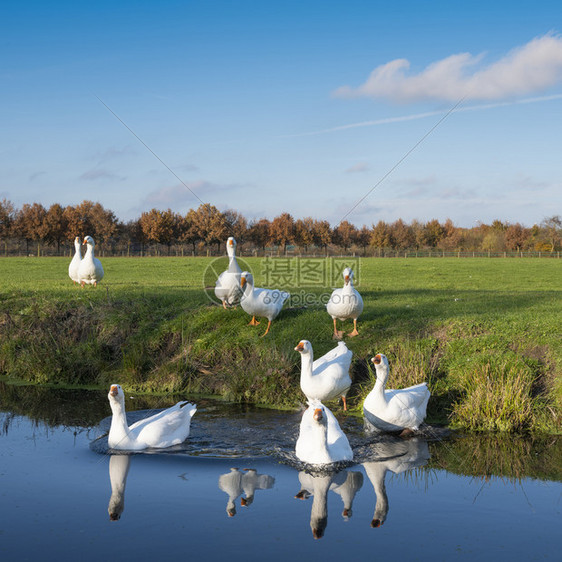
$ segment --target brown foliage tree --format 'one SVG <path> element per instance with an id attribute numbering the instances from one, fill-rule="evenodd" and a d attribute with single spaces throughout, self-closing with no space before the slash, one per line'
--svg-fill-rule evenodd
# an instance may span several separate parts
<path id="1" fill-rule="evenodd" d="M 294 243 L 295 239 L 295 226 L 293 217 L 288 213 L 282 213 L 282 214 L 274 218 L 270 227 L 270 243 L 280 246 L 282 245 L 284 249 L 284 253 L 286 253 L 287 245 Z"/>
<path id="2" fill-rule="evenodd" d="M 333 234 L 332 239 L 333 243 L 342 247 L 343 247 L 346 252 L 352 244 L 354 240 L 357 231 L 354 225 L 345 220 L 344 220 L 333 230 Z"/>
<path id="3" fill-rule="evenodd" d="M 40 242 L 46 237 L 47 231 L 45 224 L 46 211 L 42 204 L 36 203 L 30 204 L 24 204 L 21 210 L 18 211 L 14 224 L 14 229 L 17 234 L 26 241 L 26 254 L 29 254 L 29 244 L 32 240 L 37 242 L 37 255 L 40 255 Z"/>
<path id="4" fill-rule="evenodd" d="M 295 220 L 295 235 L 294 240 L 296 245 L 300 248 L 304 248 L 305 252 L 307 251 L 309 246 L 313 243 L 313 232 L 314 220 L 310 217 L 305 217 L 307 218 Z"/>
<path id="5" fill-rule="evenodd" d="M 314 244 L 319 247 L 324 249 L 326 254 L 328 246 L 332 241 L 332 230 L 328 221 L 321 221 L 315 220 L 313 224 L 312 232 Z"/>
<path id="6" fill-rule="evenodd" d="M 0 239 L 4 241 L 4 251 L 7 256 L 7 239 L 11 237 L 13 224 L 16 217 L 16 212 L 13 204 L 8 200 L 4 198 L 0 203 Z"/>
<path id="7" fill-rule="evenodd" d="M 267 244 L 270 238 L 270 230 L 271 224 L 268 219 L 263 218 L 256 222 L 250 225 L 248 231 L 247 238 L 257 246 L 263 250 L 265 250 Z"/>
<path id="8" fill-rule="evenodd" d="M 45 218 L 45 227 L 46 231 L 45 235 L 45 239 L 49 244 L 54 243 L 57 245 L 57 254 L 60 254 L 60 244 L 66 239 L 68 226 L 64 213 L 64 209 L 60 204 L 56 203 L 51 205 L 47 211 Z"/>

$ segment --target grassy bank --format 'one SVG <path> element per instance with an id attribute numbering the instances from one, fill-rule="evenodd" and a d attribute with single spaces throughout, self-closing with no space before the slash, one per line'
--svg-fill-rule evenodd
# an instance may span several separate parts
<path id="1" fill-rule="evenodd" d="M 299 388 L 300 356 L 292 349 L 300 339 L 310 339 L 317 357 L 332 348 L 331 321 L 321 303 L 332 290 L 321 287 L 287 287 L 298 299 L 274 321 L 270 335 L 261 339 L 265 326 L 247 327 L 248 317 L 240 308 L 225 311 L 211 303 L 202 287 L 210 284 L 212 260 L 205 258 L 105 258 L 106 278 L 98 288 L 73 286 L 67 276 L 68 258 L 0 258 L 0 374 L 15 380 L 43 383 L 104 386 L 115 381 L 135 391 L 214 394 L 233 400 L 296 406 L 304 400 Z M 359 323 L 360 336 L 346 341 L 354 353 L 351 404 L 359 412 L 362 399 L 374 384 L 367 361 L 376 351 L 385 353 L 391 362 L 391 386 L 398 387 L 428 380 L 432 393 L 427 420 L 477 430 L 545 430 L 558 433 L 562 427 L 562 347 L 560 321 L 562 314 L 562 262 L 558 260 L 507 259 L 368 259 L 361 260 L 358 286 L 366 305 Z M 259 286 L 266 280 L 264 263 L 261 259 L 246 259 Z M 305 296 L 310 306 L 301 306 Z"/>

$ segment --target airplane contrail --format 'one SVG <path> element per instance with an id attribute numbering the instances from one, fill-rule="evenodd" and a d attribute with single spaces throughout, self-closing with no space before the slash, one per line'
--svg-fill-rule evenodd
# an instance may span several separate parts
<path id="1" fill-rule="evenodd" d="M 422 119 L 434 116 L 447 114 L 450 110 L 435 110 L 421 113 L 364 121 L 311 132 L 283 136 L 280 138 L 291 138 L 320 135 L 349 129 L 376 126 L 393 123 L 410 121 Z M 475 105 L 469 106 L 462 106 L 455 109 L 456 113 L 460 112 L 475 111 L 515 105 L 536 103 L 555 100 L 562 99 L 562 94 L 554 94 L 552 95 L 535 97 L 509 101 Z"/>

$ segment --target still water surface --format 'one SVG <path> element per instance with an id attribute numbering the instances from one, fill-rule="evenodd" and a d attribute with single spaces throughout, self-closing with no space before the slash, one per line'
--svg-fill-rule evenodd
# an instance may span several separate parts
<path id="1" fill-rule="evenodd" d="M 314 559 L 469 560 L 559 560 L 562 543 L 562 492 L 559 439 L 551 438 L 538 442 L 447 437 L 430 431 L 427 438 L 405 440 L 365 437 L 356 419 L 346 418 L 343 424 L 359 461 L 336 473 L 310 474 L 292 455 L 301 414 L 244 407 L 199 400 L 189 443 L 171 452 L 129 455 L 109 455 L 103 436 L 109 411 L 105 393 L 44 390 L 0 386 L 0 560 L 309 560 Z M 127 409 L 148 404 L 128 399 Z"/>

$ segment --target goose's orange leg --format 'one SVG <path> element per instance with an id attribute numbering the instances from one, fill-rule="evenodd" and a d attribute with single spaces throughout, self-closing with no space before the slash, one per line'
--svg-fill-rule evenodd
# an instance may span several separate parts
<path id="1" fill-rule="evenodd" d="M 333 321 L 334 327 L 333 339 L 340 340 L 342 339 L 343 335 L 343 331 L 338 331 L 337 329 L 336 320 L 334 317 Z"/>
<path id="2" fill-rule="evenodd" d="M 343 396 L 342 394 L 343 407 L 344 411 L 347 411 L 347 407 L 346 396 Z"/>
<path id="3" fill-rule="evenodd" d="M 358 335 L 357 326 L 357 319 L 354 319 L 354 329 L 351 333 L 347 334 L 351 337 L 357 336 Z"/>
<path id="4" fill-rule="evenodd" d="M 268 321 L 268 325 L 266 330 L 264 334 L 261 336 L 263 337 L 268 334 L 271 325 L 271 321 Z"/>
<path id="5" fill-rule="evenodd" d="M 255 316 L 253 316 L 251 322 L 250 320 L 249 325 L 255 326 L 259 325 L 260 322 L 255 319 Z"/>

